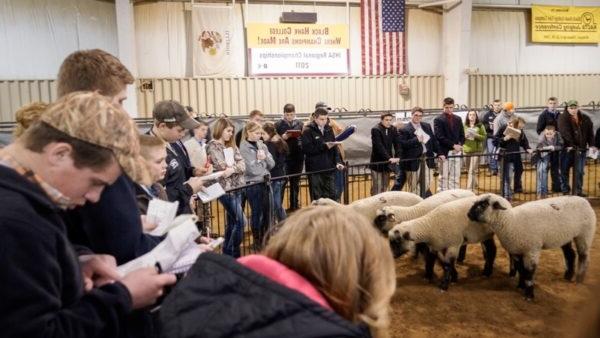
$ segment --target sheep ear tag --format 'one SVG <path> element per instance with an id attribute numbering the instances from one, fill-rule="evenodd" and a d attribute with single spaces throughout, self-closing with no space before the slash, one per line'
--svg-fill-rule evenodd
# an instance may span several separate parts
<path id="1" fill-rule="evenodd" d="M 506 208 L 501 205 L 497 200 L 496 202 L 494 202 L 492 206 L 494 208 L 492 209 L 501 210 L 506 210 Z"/>

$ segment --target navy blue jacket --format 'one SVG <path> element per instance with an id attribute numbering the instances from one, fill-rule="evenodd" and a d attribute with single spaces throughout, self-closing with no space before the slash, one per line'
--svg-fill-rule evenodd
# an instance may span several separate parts
<path id="1" fill-rule="evenodd" d="M 452 150 L 455 144 L 463 145 L 465 140 L 464 130 L 462 121 L 459 116 L 452 114 L 452 128 L 450 128 L 446 114 L 443 113 L 434 119 L 434 131 L 439 147 L 439 155 L 443 155 L 446 156 L 450 150 Z"/>
<path id="2" fill-rule="evenodd" d="M 311 122 L 302 133 L 302 148 L 306 157 L 305 159 L 306 171 L 316 171 L 336 168 L 336 163 L 340 161 L 340 157 L 336 146 L 329 149 L 325 143 L 335 141 L 335 137 L 332 128 L 327 124 L 324 128 L 324 133 L 322 134 L 315 122 Z"/>
<path id="3" fill-rule="evenodd" d="M 192 176 L 188 176 L 190 170 L 186 166 L 186 157 L 181 155 L 181 153 L 177 151 L 175 146 L 171 145 L 171 149 L 167 147 L 167 154 L 166 158 L 167 166 L 167 170 L 164 179 L 164 184 L 169 202 L 179 201 L 177 215 L 184 214 L 190 214 L 192 211 L 189 205 L 189 201 L 194 192 L 189 184 L 184 183 Z"/>
<path id="4" fill-rule="evenodd" d="M 546 109 L 539 115 L 537 123 L 536 130 L 538 134 L 541 134 L 547 125 L 554 125 L 558 131 L 558 121 L 560 113 L 557 109 L 554 114 Z"/>
<path id="5" fill-rule="evenodd" d="M 105 188 L 98 203 L 86 205 L 66 212 L 65 218 L 68 228 L 69 238 L 72 243 L 84 246 L 96 253 L 113 255 L 116 259 L 119 266 L 152 250 L 163 238 L 144 234 L 141 222 L 141 217 L 134 190 L 134 182 L 125 175 L 121 175 L 116 182 Z"/>
<path id="6" fill-rule="evenodd" d="M 496 117 L 501 113 L 495 114 L 493 110 L 490 110 L 483 115 L 481 123 L 484 125 L 486 131 L 487 137 L 488 138 L 492 138 L 494 137 L 493 128 L 494 121 Z"/>
<path id="7" fill-rule="evenodd" d="M 423 149 L 422 145 L 418 140 L 415 134 L 415 129 L 411 122 L 409 123 L 399 130 L 399 143 L 402 150 L 402 158 L 400 162 L 400 169 L 407 171 L 416 171 L 419 167 L 419 158 L 423 153 Z M 427 122 L 421 122 L 421 127 L 425 133 L 430 136 L 430 140 L 425 144 L 426 150 L 427 163 L 428 167 L 433 168 L 435 163 L 433 158 L 438 151 L 438 144 L 431 127 Z M 416 159 L 414 160 L 406 160 L 408 159 Z"/>
<path id="8" fill-rule="evenodd" d="M 131 301 L 129 293 L 123 285 L 118 282 L 94 289 L 90 292 L 84 294 L 82 277 L 76 254 L 66 235 L 66 228 L 61 218 L 59 210 L 39 187 L 24 178 L 13 170 L 0 165 L 0 237 L 2 241 L 0 248 L 0 262 L 2 269 L 0 276 L 0 336 L 5 337 L 115 337 L 122 336 L 127 314 L 131 311 Z"/>

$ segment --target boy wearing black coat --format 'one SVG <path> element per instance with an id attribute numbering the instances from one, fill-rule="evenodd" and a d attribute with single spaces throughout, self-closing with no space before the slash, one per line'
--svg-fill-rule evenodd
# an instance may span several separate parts
<path id="1" fill-rule="evenodd" d="M 370 160 L 371 163 L 380 162 L 386 162 L 388 163 L 370 164 L 372 182 L 371 191 L 371 195 L 375 195 L 387 191 L 389 184 L 389 175 L 391 170 L 390 166 L 399 162 L 399 157 L 396 144 L 397 132 L 395 128 L 392 124 L 393 115 L 390 112 L 382 113 L 380 117 L 381 121 L 376 126 L 371 129 L 372 150 Z"/>

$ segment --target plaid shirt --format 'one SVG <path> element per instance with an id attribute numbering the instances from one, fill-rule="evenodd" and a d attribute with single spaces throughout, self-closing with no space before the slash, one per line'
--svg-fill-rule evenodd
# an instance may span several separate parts
<path id="1" fill-rule="evenodd" d="M 38 186 L 44 191 L 51 201 L 55 203 L 61 209 L 65 210 L 74 205 L 72 201 L 58 190 L 50 185 L 30 169 L 23 166 L 19 163 L 11 156 L 7 154 L 0 155 L 0 165 L 7 167 L 12 169 L 31 182 Z"/>

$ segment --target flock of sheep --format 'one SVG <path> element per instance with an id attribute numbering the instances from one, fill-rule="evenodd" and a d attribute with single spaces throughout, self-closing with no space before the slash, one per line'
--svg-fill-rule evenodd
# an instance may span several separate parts
<path id="1" fill-rule="evenodd" d="M 533 201 L 513 207 L 509 201 L 495 194 L 476 195 L 470 190 L 455 189 L 441 192 L 425 199 L 408 192 L 387 192 L 359 200 L 339 207 L 351 208 L 372 220 L 374 225 L 389 239 L 391 249 L 395 258 L 411 251 L 413 255 L 423 254 L 425 258 L 425 278 L 432 281 L 435 262 L 439 260 L 444 272 L 440 285 L 441 290 L 446 291 L 451 283 L 459 278 L 454 264 L 464 258 L 465 245 L 475 243 L 481 243 L 485 262 L 482 275 L 491 276 L 496 255 L 495 234 L 510 257 L 511 267 L 510 276 L 519 275 L 518 287 L 524 290 L 525 298 L 531 301 L 534 297 L 534 277 L 541 251 L 545 249 L 562 248 L 566 264 L 565 279 L 570 281 L 575 275 L 577 283 L 583 281 L 589 262 L 589 255 L 596 228 L 596 215 L 587 199 L 575 196 L 564 196 Z M 316 205 L 340 205 L 333 200 L 320 199 L 312 203 Z M 575 270 L 575 251 L 572 247 L 572 241 L 576 247 L 578 262 Z"/>

